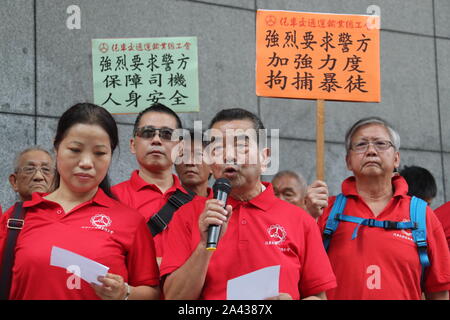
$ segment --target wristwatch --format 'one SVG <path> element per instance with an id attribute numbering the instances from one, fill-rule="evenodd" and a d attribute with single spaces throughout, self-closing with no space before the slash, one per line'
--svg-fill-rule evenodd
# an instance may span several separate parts
<path id="1" fill-rule="evenodd" d="M 131 289 L 127 282 L 124 282 L 124 283 L 126 287 L 126 294 L 123 300 L 128 300 L 129 297 L 131 292 Z"/>

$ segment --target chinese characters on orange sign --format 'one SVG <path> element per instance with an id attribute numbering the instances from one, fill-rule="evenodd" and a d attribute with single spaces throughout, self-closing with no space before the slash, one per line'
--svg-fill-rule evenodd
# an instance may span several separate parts
<path id="1" fill-rule="evenodd" d="M 258 10 L 257 15 L 256 50 L 256 93 L 259 96 L 312 99 L 380 102 L 379 24 L 372 22 L 380 17 L 356 15 L 326 14 L 280 11 Z"/>

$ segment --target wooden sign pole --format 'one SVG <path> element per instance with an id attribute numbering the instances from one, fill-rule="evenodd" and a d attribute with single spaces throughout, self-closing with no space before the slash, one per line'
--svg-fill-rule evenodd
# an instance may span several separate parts
<path id="1" fill-rule="evenodd" d="M 324 128 L 325 122 L 325 101 L 321 99 L 317 100 L 316 115 L 316 179 L 325 181 L 324 150 L 324 140 L 325 132 Z"/>

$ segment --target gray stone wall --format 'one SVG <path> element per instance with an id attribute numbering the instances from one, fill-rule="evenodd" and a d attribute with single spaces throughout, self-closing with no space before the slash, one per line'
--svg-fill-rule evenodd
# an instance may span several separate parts
<path id="1" fill-rule="evenodd" d="M 3 0 L 0 6 L 0 137 L 1 141 L 0 160 L 3 164 L 0 174 L 0 203 L 5 211 L 16 199 L 7 180 L 15 153 L 35 143 L 50 149 L 58 117 L 73 103 L 93 100 L 91 60 L 91 38 L 194 36 L 198 38 L 200 99 L 201 113 L 181 114 L 185 127 L 192 127 L 193 120 L 203 120 L 206 124 L 219 109 L 238 106 L 259 114 L 267 128 L 280 128 L 280 169 L 300 170 L 310 184 L 315 178 L 315 101 L 261 98 L 255 95 L 255 9 L 270 9 L 320 12 L 365 14 L 368 6 L 375 4 L 381 8 L 381 65 L 382 103 L 326 102 L 326 179 L 332 194 L 339 192 L 342 180 L 351 174 L 345 168 L 343 139 L 346 128 L 359 118 L 371 115 L 380 116 L 389 120 L 399 132 L 402 139 L 401 157 L 403 165 L 419 165 L 427 168 L 436 176 L 438 192 L 433 208 L 450 199 L 450 127 L 446 124 L 450 117 L 450 1 L 446 0 L 248 0 L 205 0 L 199 1 L 168 0 Z M 119 124 L 121 142 L 119 151 L 115 155 L 110 175 L 114 183 L 126 180 L 137 165 L 128 147 L 134 116 L 114 116 Z M 66 27 L 67 9 L 71 5 L 78 5 L 81 10 L 81 28 L 71 30 Z"/>

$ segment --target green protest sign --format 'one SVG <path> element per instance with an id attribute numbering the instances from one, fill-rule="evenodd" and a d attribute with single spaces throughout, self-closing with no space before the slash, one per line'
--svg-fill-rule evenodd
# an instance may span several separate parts
<path id="1" fill-rule="evenodd" d="M 92 57 L 94 102 L 114 114 L 138 113 L 154 103 L 159 102 L 171 108 L 176 112 L 199 112 L 197 37 L 171 37 L 169 38 L 139 38 L 107 39 L 92 39 Z"/>

